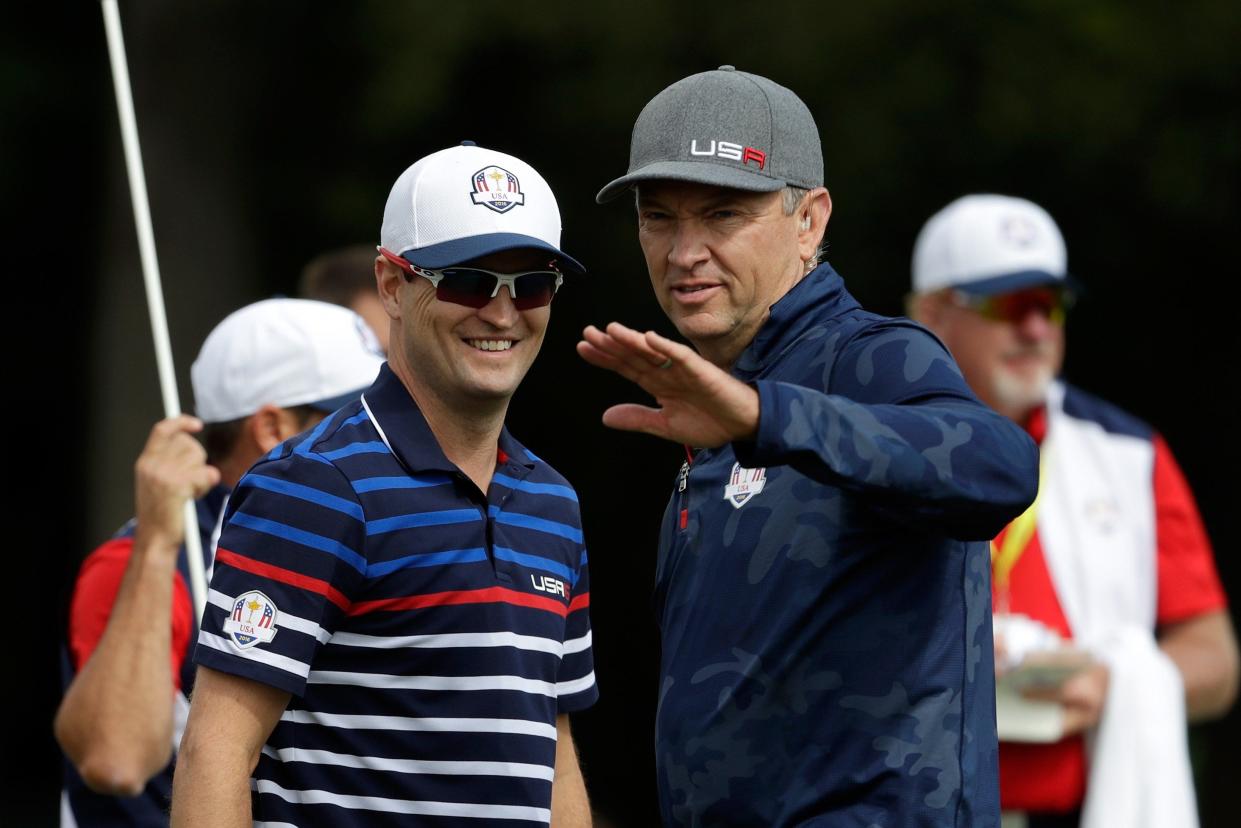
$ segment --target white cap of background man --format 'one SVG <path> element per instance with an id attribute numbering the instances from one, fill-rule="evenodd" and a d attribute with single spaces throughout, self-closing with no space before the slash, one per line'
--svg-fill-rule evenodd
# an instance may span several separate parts
<path id="1" fill-rule="evenodd" d="M 546 250 L 562 270 L 584 274 L 583 265 L 560 250 L 561 220 L 557 203 L 549 185 L 535 169 L 515 156 L 477 146 L 468 142 L 427 155 L 405 170 L 393 185 L 386 204 L 381 229 L 381 248 L 420 267 L 431 269 L 443 268 L 502 251 L 532 248 Z"/>
<path id="2" fill-rule="evenodd" d="M 190 370 L 198 418 L 207 423 L 227 422 L 250 416 L 268 403 L 284 408 L 305 405 L 328 413 L 357 398 L 374 380 L 385 358 L 372 331 L 357 313 L 339 306 L 312 300 L 278 298 L 253 303 L 229 315 L 210 332 Z"/>
<path id="3" fill-rule="evenodd" d="M 1065 242 L 1056 224 L 1044 209 L 1025 199 L 995 194 L 973 194 L 958 198 L 930 218 L 919 233 L 914 249 L 912 268 L 912 289 L 917 295 L 950 287 L 978 295 L 1000 294 L 1038 286 L 1066 284 L 1069 280 Z"/>

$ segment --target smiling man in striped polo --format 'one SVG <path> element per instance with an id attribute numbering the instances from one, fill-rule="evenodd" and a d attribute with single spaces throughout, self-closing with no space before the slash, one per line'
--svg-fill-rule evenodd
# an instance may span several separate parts
<path id="1" fill-rule="evenodd" d="M 394 185 L 385 210 L 376 273 L 380 297 L 391 320 L 390 361 L 364 396 L 260 461 L 238 485 L 219 544 L 210 599 L 195 658 L 201 667 L 176 778 L 173 807 L 174 825 L 450 825 L 468 817 L 471 825 L 589 825 L 589 809 L 566 717 L 597 697 L 592 664 L 586 559 L 576 494 L 563 478 L 512 438 L 503 426 L 509 400 L 539 351 L 562 269 L 580 273 L 582 266 L 559 250 L 560 221 L 554 195 L 536 171 L 514 157 L 465 144 L 432 154 L 407 169 Z"/>

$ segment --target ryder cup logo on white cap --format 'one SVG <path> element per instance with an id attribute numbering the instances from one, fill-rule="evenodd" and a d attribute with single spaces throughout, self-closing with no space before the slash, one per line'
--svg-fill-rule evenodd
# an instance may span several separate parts
<path id="1" fill-rule="evenodd" d="M 473 177 L 474 191 L 471 196 L 474 203 L 487 207 L 501 213 L 524 204 L 524 195 L 521 191 L 519 181 L 514 174 L 498 166 L 490 166 L 475 173 Z"/>
<path id="2" fill-rule="evenodd" d="M 916 240 L 913 259 L 913 290 L 919 293 L 950 287 L 978 293 L 994 293 L 1065 281 L 1068 276 L 1065 244 L 1058 227 L 1046 211 L 1028 200 L 1001 195 L 975 194 L 958 198 L 929 219 Z"/>
<path id="3" fill-rule="evenodd" d="M 424 268 L 443 268 L 503 250 L 526 248 L 546 249 L 565 269 L 582 273 L 581 265 L 560 250 L 561 221 L 557 203 L 549 185 L 538 172 L 517 157 L 467 143 L 427 155 L 405 170 L 394 184 L 386 203 L 381 231 L 381 247 Z"/>

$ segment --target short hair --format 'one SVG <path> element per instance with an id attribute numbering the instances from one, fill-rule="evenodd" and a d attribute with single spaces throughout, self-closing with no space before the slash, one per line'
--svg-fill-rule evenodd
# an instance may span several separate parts
<path id="1" fill-rule="evenodd" d="M 217 466 L 231 455 L 242 432 L 243 425 L 250 415 L 232 420 L 205 424 L 201 436 L 206 452 L 208 463 Z M 294 405 L 286 408 L 294 417 L 300 430 L 304 429 L 315 414 L 320 412 L 311 405 Z"/>
<path id="2" fill-rule="evenodd" d="M 298 293 L 299 297 L 350 307 L 359 292 L 372 292 L 376 290 L 374 263 L 377 253 L 372 246 L 358 244 L 326 252 L 314 258 L 303 268 L 299 282 Z"/>

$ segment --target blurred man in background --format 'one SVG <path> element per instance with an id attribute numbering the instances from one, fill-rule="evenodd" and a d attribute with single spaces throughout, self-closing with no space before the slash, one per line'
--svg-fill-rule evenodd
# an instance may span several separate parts
<path id="1" fill-rule="evenodd" d="M 299 297 L 331 303 L 351 309 L 362 317 L 371 328 L 385 353 L 388 347 L 389 321 L 377 292 L 374 271 L 375 248 L 368 245 L 352 245 L 323 253 L 314 258 L 303 268 L 298 287 Z"/>
<path id="2" fill-rule="evenodd" d="M 207 337 L 191 371 L 197 417 L 185 415 L 156 423 L 135 466 L 135 519 L 85 559 L 76 581 L 68 625 L 65 694 L 55 721 L 55 733 L 67 759 L 61 824 L 84 826 L 166 826 L 175 753 L 183 730 L 194 673 L 189 651 L 197 637 L 184 539 L 184 502 L 195 497 L 205 563 L 209 568 L 227 497 L 247 469 L 274 447 L 353 398 L 373 379 L 382 363 L 373 338 L 355 313 L 326 303 L 275 298 L 250 305 L 228 316 Z M 200 432 L 206 449 L 192 436 Z"/>
<path id="3" fill-rule="evenodd" d="M 1190 490 L 1167 444 L 1150 425 L 1057 379 L 1064 355 L 1064 318 L 1072 297 L 1063 236 L 1047 212 L 1027 200 L 995 195 L 970 195 L 956 200 L 926 222 L 914 247 L 910 313 L 943 339 L 979 398 L 1026 429 L 1041 447 L 1041 488 L 1035 503 L 993 542 L 993 585 L 999 669 L 1012 668 L 1012 681 L 1060 660 L 1064 675 L 1045 678 L 1023 692 L 1035 705 L 1000 706 L 1001 790 L 1007 825 L 1050 826 L 1196 825 L 1183 724 L 1224 715 L 1237 695 L 1238 648 L 1207 537 Z M 1051 705 L 1049 730 L 1032 725 Z M 1074 651 L 1086 657 L 1073 666 Z"/>

